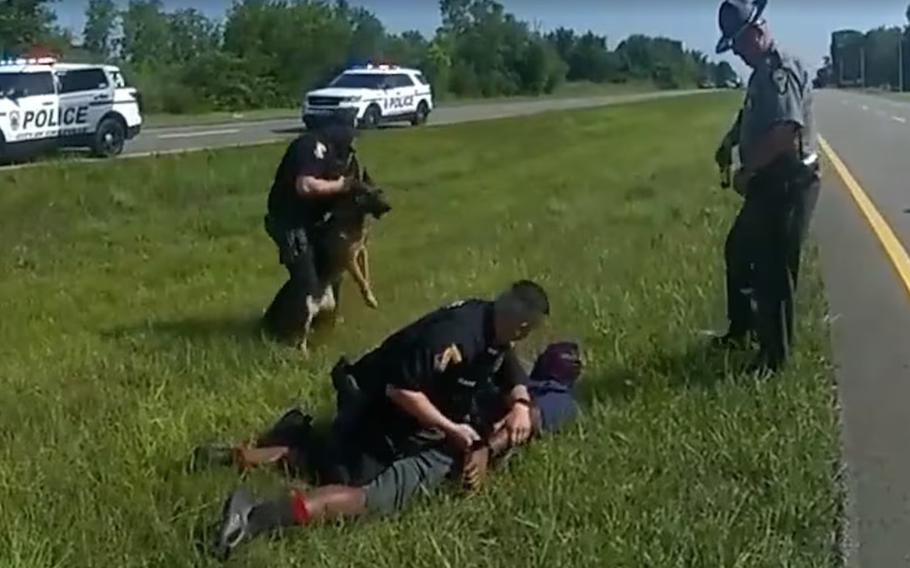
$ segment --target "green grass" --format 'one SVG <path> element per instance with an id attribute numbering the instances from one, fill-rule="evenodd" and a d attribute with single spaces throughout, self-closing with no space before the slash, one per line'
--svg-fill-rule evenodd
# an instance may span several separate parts
<path id="1" fill-rule="evenodd" d="M 215 520 L 223 497 L 238 481 L 231 470 L 187 474 L 182 468 L 192 446 L 209 439 L 243 439 L 295 403 L 322 412 L 331 406 L 327 372 L 341 351 L 356 355 L 425 310 L 465 295 L 489 295 L 517 277 L 536 277 L 552 293 L 553 320 L 524 346 L 526 356 L 552 338 L 579 337 L 586 350 L 583 418 L 563 435 L 541 442 L 496 473 L 489 488 L 468 498 L 445 492 L 391 518 L 303 529 L 277 542 L 256 542 L 235 558 L 234 566 L 399 566 L 828 567 L 836 564 L 834 538 L 841 499 L 835 477 L 838 444 L 821 285 L 814 252 L 809 256 L 800 297 L 798 353 L 786 374 L 761 384 L 734 373 L 741 361 L 705 351 L 699 329 L 719 326 L 723 317 L 722 244 L 738 200 L 720 189 L 710 155 L 739 98 L 728 93 L 428 129 L 367 132 L 360 143 L 362 159 L 389 191 L 395 208 L 371 233 L 371 260 L 380 311 L 369 311 L 346 283 L 341 326 L 318 342 L 310 360 L 262 340 L 254 330 L 256 318 L 285 277 L 262 227 L 265 193 L 283 147 L 278 146 L 0 172 L 0 322 L 0 567 L 184 567 L 216 565 L 194 551 L 194 530 Z M 268 496 L 285 482 L 274 472 L 257 472 L 247 481 Z"/>
<path id="2" fill-rule="evenodd" d="M 144 117 L 144 127 L 149 128 L 218 124 L 242 121 L 252 121 L 300 117 L 300 108 L 279 108 L 232 112 L 225 111 L 196 114 L 150 114 Z M 564 98 L 631 94 L 655 91 L 653 84 L 646 82 L 632 82 L 621 84 L 600 84 L 580 81 L 565 84 L 552 94 L 544 97 L 534 96 L 480 98 L 441 99 L 436 102 L 441 106 L 457 106 L 469 104 L 479 104 L 498 101 L 512 101 L 535 100 L 542 98 Z"/>

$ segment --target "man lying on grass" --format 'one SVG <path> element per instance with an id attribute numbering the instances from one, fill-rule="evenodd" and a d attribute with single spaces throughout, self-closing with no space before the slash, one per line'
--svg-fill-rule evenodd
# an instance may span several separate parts
<path id="1" fill-rule="evenodd" d="M 545 291 L 533 282 L 521 281 L 492 301 L 466 300 L 432 312 L 389 337 L 384 343 L 353 364 L 342 363 L 333 370 L 333 382 L 337 391 L 338 407 L 328 438 L 315 456 L 286 447 L 228 453 L 241 457 L 248 464 L 275 461 L 295 456 L 313 464 L 324 486 L 309 494 L 295 489 L 276 501 L 256 503 L 243 491 L 237 491 L 227 500 L 215 553 L 224 558 L 245 539 L 271 529 L 303 523 L 320 518 L 357 515 L 367 512 L 391 512 L 402 508 L 419 489 L 439 486 L 456 464 L 482 441 L 477 429 L 480 406 L 489 408 L 489 393 L 494 392 L 505 405 L 495 425 L 511 446 L 525 442 L 533 431 L 532 404 L 526 376 L 511 346 L 525 337 L 550 313 Z M 486 451 L 469 460 L 468 481 L 474 481 Z"/>
<path id="2" fill-rule="evenodd" d="M 434 489 L 445 480 L 457 477 L 465 489 L 474 490 L 482 484 L 490 465 L 524 442 L 517 442 L 505 426 L 508 410 L 493 388 L 477 395 L 473 422 L 489 434 L 461 455 L 461 459 L 439 460 L 432 464 L 426 455 L 427 474 L 421 475 L 411 458 L 401 458 L 365 485 L 325 485 L 308 491 L 292 486 L 283 494 L 272 500 L 255 501 L 244 489 L 235 490 L 225 502 L 213 552 L 222 561 L 244 541 L 285 528 L 344 517 L 351 518 L 369 514 L 388 514 L 403 509 L 421 489 Z M 572 390 L 581 372 L 581 360 L 575 343 L 552 343 L 537 359 L 527 384 L 531 402 L 532 438 L 554 430 L 577 416 L 577 405 Z M 246 448 L 238 447 L 232 453 L 236 461 L 228 462 L 247 467 L 295 458 L 305 461 L 303 446 L 317 453 L 316 445 L 297 442 L 294 446 Z M 312 471 L 309 475 L 318 476 L 320 472 Z M 286 429 L 282 436 L 287 436 L 290 430 Z"/>

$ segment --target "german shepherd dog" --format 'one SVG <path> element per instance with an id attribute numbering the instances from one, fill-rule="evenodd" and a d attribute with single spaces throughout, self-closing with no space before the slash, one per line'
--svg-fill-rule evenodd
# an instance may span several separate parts
<path id="1" fill-rule="evenodd" d="M 317 227 L 317 239 L 315 259 L 319 296 L 307 298 L 307 310 L 300 348 L 306 352 L 306 340 L 314 319 L 325 313 L 335 314 L 338 308 L 340 288 L 345 272 L 349 273 L 357 285 L 366 304 L 372 308 L 378 308 L 378 303 L 371 288 L 367 250 L 368 216 L 379 219 L 392 208 L 385 198 L 383 189 L 375 185 L 366 170 L 361 170 L 356 157 L 352 155 L 344 174 L 348 184 L 348 191 L 342 194 L 327 215 Z"/>

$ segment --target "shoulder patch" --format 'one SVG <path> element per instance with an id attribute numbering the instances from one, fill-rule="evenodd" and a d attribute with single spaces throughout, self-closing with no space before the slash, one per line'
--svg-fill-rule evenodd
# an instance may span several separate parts
<path id="1" fill-rule="evenodd" d="M 327 151 L 327 147 L 321 142 L 317 142 L 314 149 L 314 156 L 318 159 L 323 160 Z"/>
<path id="2" fill-rule="evenodd" d="M 434 356 L 434 369 L 440 373 L 444 372 L 448 367 L 450 363 L 458 364 L 462 362 L 463 358 L 462 354 L 455 344 L 450 344 L 441 352 Z"/>
<path id="3" fill-rule="evenodd" d="M 782 95 L 786 93 L 788 89 L 787 76 L 787 71 L 783 68 L 777 68 L 772 73 L 772 80 L 776 88 L 778 94 Z"/>

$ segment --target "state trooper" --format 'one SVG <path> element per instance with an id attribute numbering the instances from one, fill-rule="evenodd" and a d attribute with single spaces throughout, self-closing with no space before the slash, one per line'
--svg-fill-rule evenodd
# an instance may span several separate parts
<path id="1" fill-rule="evenodd" d="M 794 296 L 797 285 L 802 245 L 818 198 L 820 180 L 810 78 L 802 62 L 777 47 L 762 16 L 768 0 L 725 0 L 720 6 L 718 20 L 722 35 L 715 50 L 719 54 L 732 50 L 752 69 L 743 106 L 714 157 L 722 170 L 730 167 L 733 147 L 738 146 L 741 166 L 733 177 L 733 188 L 744 197 L 743 205 L 728 235 L 725 248 L 728 331 L 715 341 L 724 348 L 743 345 L 756 336 L 761 348 L 749 371 L 777 371 L 787 359 L 793 343 Z M 750 292 L 758 309 L 753 314 Z"/>

